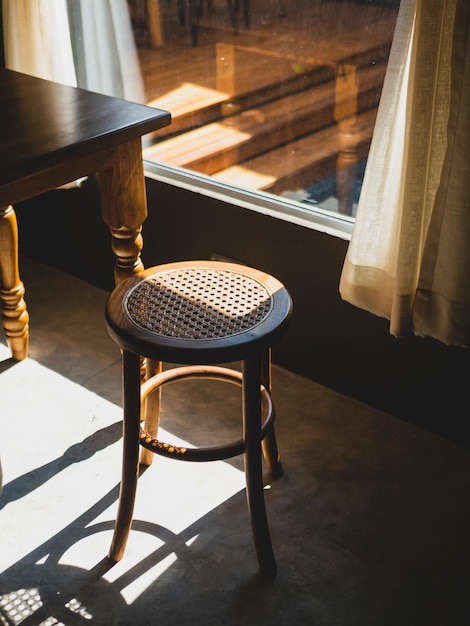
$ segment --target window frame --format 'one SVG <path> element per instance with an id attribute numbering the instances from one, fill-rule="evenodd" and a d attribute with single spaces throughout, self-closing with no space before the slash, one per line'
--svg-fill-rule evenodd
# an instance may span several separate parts
<path id="1" fill-rule="evenodd" d="M 158 163 L 144 159 L 144 169 L 146 177 L 167 184 L 187 190 L 237 206 L 314 230 L 332 235 L 345 240 L 350 240 L 354 224 L 354 217 L 331 212 L 317 207 L 305 207 L 294 200 L 262 192 L 258 192 L 229 185 L 213 179 L 209 176 L 160 162 Z"/>

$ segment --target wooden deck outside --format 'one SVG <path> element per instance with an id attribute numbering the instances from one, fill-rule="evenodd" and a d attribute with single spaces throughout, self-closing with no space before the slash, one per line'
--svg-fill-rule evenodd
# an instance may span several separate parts
<path id="1" fill-rule="evenodd" d="M 287 16 L 280 17 L 278 0 L 251 1 L 251 25 L 246 30 L 240 15 L 237 29 L 232 28 L 225 0 L 212 1 L 212 8 L 206 4 L 198 26 L 198 47 L 192 46 L 188 26 L 179 24 L 176 0 L 161 0 L 161 22 L 164 41 L 161 47 L 153 48 L 145 22 L 135 23 L 147 104 L 171 111 L 173 124 L 155 135 L 145 148 L 145 159 L 176 165 L 206 174 L 229 184 L 281 194 L 307 185 L 348 167 L 367 155 L 372 134 L 397 13 L 393 10 L 345 1 L 323 0 L 297 0 L 287 3 Z M 343 186 L 340 211 L 350 212 L 350 192 Z"/>

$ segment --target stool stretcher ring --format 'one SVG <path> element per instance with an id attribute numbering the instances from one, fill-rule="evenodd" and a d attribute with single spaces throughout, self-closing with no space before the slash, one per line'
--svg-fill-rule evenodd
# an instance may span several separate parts
<path id="1" fill-rule="evenodd" d="M 139 443 L 143 447 L 159 455 L 186 461 L 201 462 L 226 459 L 243 454 L 245 447 L 245 443 L 243 439 L 227 444 L 211 447 L 187 448 L 163 442 L 149 434 L 141 427 Z M 142 406 L 148 395 L 167 384 L 173 383 L 184 380 L 199 379 L 213 380 L 230 383 L 243 387 L 243 378 L 240 372 L 228 368 L 212 366 L 187 366 L 174 368 L 155 375 L 143 383 L 141 387 L 141 398 Z M 270 392 L 261 384 L 262 417 L 261 440 L 266 437 L 274 422 L 274 410 Z"/>

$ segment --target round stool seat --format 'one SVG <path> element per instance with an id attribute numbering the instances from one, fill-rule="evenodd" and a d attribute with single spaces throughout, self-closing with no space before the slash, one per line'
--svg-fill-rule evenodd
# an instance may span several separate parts
<path id="1" fill-rule="evenodd" d="M 265 509 L 262 469 L 262 454 L 270 475 L 278 477 L 283 472 L 274 431 L 274 406 L 271 394 L 271 347 L 286 331 L 291 314 L 292 304 L 289 293 L 277 279 L 261 271 L 242 265 L 212 261 L 187 261 L 157 266 L 134 275 L 117 286 L 109 297 L 106 308 L 106 320 L 109 333 L 122 349 L 123 361 L 123 461 L 119 508 L 109 556 L 114 562 L 122 558 L 131 526 L 138 472 L 139 447 L 142 447 L 141 463 L 148 466 L 155 453 L 183 461 L 209 461 L 225 459 L 241 454 L 245 456 L 246 489 L 252 532 L 260 569 L 265 575 L 274 576 L 276 569 Z M 165 384 L 191 378 L 208 378 L 239 385 L 242 389 L 243 438 L 235 442 L 206 448 L 188 448 L 162 442 L 157 437 L 159 421 L 161 392 Z M 221 364 L 242 361 L 241 372 Z M 163 371 L 162 362 L 179 365 Z M 142 358 L 146 361 L 146 373 L 142 376 Z"/>
<path id="2" fill-rule="evenodd" d="M 151 268 L 131 277 L 119 285 L 110 296 L 106 310 L 106 318 L 110 335 L 126 349 L 146 357 L 174 363 L 217 363 L 237 361 L 247 358 L 253 351 L 272 346 L 285 331 L 290 317 L 292 305 L 289 293 L 277 279 L 263 272 L 242 265 L 209 261 L 191 261 L 174 263 Z"/>

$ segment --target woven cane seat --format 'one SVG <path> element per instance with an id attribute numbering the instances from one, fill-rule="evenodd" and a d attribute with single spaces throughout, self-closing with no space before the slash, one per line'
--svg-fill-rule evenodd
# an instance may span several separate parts
<path id="1" fill-rule="evenodd" d="M 163 265 L 149 269 L 128 279 L 113 292 L 107 308 L 107 321 L 112 336 L 125 347 L 144 356 L 174 362 L 188 363 L 201 362 L 212 363 L 246 358 L 252 348 L 271 344 L 283 330 L 289 319 L 291 306 L 290 297 L 283 285 L 275 278 L 258 270 L 236 264 L 206 261 L 193 261 Z"/>
<path id="2" fill-rule="evenodd" d="M 216 339 L 234 335 L 251 329 L 263 321 L 269 315 L 272 305 L 271 293 L 259 282 L 246 275 L 225 269 L 198 267 L 185 267 L 163 271 L 152 275 L 132 288 L 124 301 L 125 313 L 132 322 L 144 329 L 168 337 L 192 340 Z"/>

